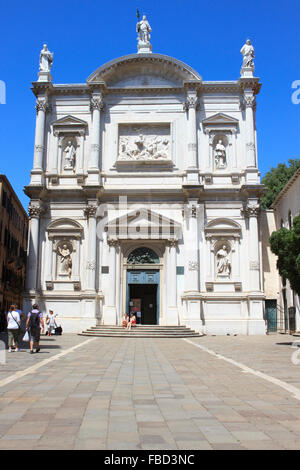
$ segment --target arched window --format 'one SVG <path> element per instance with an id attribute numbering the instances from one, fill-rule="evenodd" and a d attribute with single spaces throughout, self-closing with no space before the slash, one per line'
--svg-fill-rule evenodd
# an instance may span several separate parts
<path id="1" fill-rule="evenodd" d="M 141 247 L 132 251 L 129 255 L 127 259 L 127 264 L 158 264 L 159 262 L 159 258 L 157 254 L 151 249 L 145 247 Z"/>

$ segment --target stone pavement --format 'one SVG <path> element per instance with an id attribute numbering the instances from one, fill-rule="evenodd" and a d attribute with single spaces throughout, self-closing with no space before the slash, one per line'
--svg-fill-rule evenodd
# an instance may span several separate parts
<path id="1" fill-rule="evenodd" d="M 86 338 L 68 334 L 58 337 L 42 337 L 40 354 L 31 355 L 25 347 L 18 353 L 7 354 L 7 363 L 0 366 L 0 449 L 35 449 L 174 450 L 231 449 L 300 449 L 300 401 L 289 390 L 255 375 L 257 370 L 300 390 L 300 366 L 292 363 L 291 356 L 297 349 L 291 349 L 291 342 L 298 339 L 287 335 L 275 335 L 263 337 L 226 336 L 194 338 L 188 341 L 181 339 Z M 198 348 L 197 344 L 255 370 L 247 374 L 237 366 Z"/>

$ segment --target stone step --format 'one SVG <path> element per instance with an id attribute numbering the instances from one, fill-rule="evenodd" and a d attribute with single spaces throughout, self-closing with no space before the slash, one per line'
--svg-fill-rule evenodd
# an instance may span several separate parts
<path id="1" fill-rule="evenodd" d="M 118 333 L 103 333 L 99 332 L 95 333 L 89 333 L 83 332 L 77 334 L 80 336 L 103 337 L 112 338 L 174 338 L 194 338 L 194 337 L 198 338 L 200 337 L 199 333 L 193 333 L 184 335 L 182 334 L 178 334 L 176 335 L 160 333 L 156 335 L 150 334 L 141 333 L 137 334 L 131 334 L 130 332 Z"/>
<path id="2" fill-rule="evenodd" d="M 200 337 L 201 335 L 193 330 L 187 327 L 183 326 L 169 326 L 147 325 L 138 325 L 129 330 L 117 325 L 103 325 L 99 326 L 95 326 L 81 332 L 79 335 L 84 336 L 114 337 L 130 337 L 157 338 L 161 337 L 165 338 Z"/>

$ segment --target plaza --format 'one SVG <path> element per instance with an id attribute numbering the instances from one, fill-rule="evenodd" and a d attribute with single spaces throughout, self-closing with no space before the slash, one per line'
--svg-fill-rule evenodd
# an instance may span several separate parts
<path id="1" fill-rule="evenodd" d="M 300 383 L 297 345 L 292 346 L 298 337 L 277 334 L 264 336 L 210 336 L 187 339 L 87 338 L 72 334 L 66 334 L 59 337 L 42 337 L 40 354 L 31 356 L 24 344 L 19 353 L 7 354 L 7 363 L 1 365 L 0 394 L 0 449 L 81 449 L 120 450 L 209 450 L 268 449 L 273 450 L 300 449 Z"/>

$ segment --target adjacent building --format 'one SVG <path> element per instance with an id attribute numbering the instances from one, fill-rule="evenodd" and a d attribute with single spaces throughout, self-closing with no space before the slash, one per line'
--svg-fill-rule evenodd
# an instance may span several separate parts
<path id="1" fill-rule="evenodd" d="M 25 302 L 26 309 L 36 300 L 43 310 L 52 309 L 59 315 L 65 331 L 77 332 L 96 324 L 121 324 L 122 313 L 134 311 L 142 324 L 187 325 L 199 331 L 214 334 L 265 334 L 261 235 L 259 214 L 262 191 L 257 159 L 256 97 L 260 90 L 259 78 L 254 76 L 253 47 L 249 40 L 242 49 L 243 63 L 239 77 L 225 81 L 205 81 L 199 73 L 190 66 L 175 58 L 152 52 L 148 24 L 144 18 L 138 25 L 138 52 L 115 59 L 101 66 L 89 75 L 85 83 L 54 84 L 50 73 L 53 57 L 46 46 L 42 49 L 38 80 L 33 83 L 37 111 L 33 169 L 30 182 L 24 190 L 31 200 L 29 208 L 30 223 L 29 256 Z"/>
<path id="2" fill-rule="evenodd" d="M 5 175 L 0 175 L 0 310 L 7 310 L 11 304 L 16 304 L 21 308 L 23 301 L 23 293 L 25 286 L 26 263 L 27 251 L 28 225 L 28 217 L 24 209 L 7 178 Z"/>
<path id="3" fill-rule="evenodd" d="M 270 221 L 269 230 L 271 235 L 273 230 L 278 230 L 283 227 L 292 229 L 293 219 L 300 214 L 300 169 L 298 169 L 278 195 L 271 208 L 273 211 L 273 220 Z M 290 287 L 289 281 L 281 278 L 276 268 L 273 272 L 274 287 L 277 292 L 277 297 L 274 296 L 273 304 L 277 299 L 277 306 L 276 321 L 274 317 L 273 323 L 277 322 L 278 329 L 285 331 L 290 330 L 295 330 L 300 331 L 300 310 L 299 297 Z"/>

